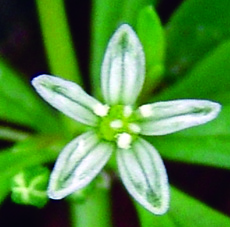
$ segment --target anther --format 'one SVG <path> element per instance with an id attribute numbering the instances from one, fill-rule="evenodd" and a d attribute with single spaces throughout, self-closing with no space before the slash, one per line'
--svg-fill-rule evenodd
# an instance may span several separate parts
<path id="1" fill-rule="evenodd" d="M 120 133 L 122 134 L 118 134 L 117 139 L 117 144 L 119 148 L 124 149 L 129 149 L 132 141 L 132 138 L 130 134 L 126 133 Z"/>
<path id="2" fill-rule="evenodd" d="M 123 126 L 123 122 L 120 120 L 115 120 L 110 123 L 110 127 L 114 129 L 118 129 L 122 127 Z"/>
<path id="3" fill-rule="evenodd" d="M 107 105 L 98 104 L 93 108 L 93 112 L 98 116 L 103 117 L 107 115 L 110 107 Z"/>
<path id="4" fill-rule="evenodd" d="M 132 110 L 131 106 L 124 106 L 124 112 L 123 112 L 125 117 L 127 118 L 128 117 L 132 114 L 133 110 Z"/>
<path id="5" fill-rule="evenodd" d="M 140 107 L 139 108 L 140 114 L 144 117 L 150 117 L 152 114 L 152 110 L 150 105 L 144 105 Z"/>

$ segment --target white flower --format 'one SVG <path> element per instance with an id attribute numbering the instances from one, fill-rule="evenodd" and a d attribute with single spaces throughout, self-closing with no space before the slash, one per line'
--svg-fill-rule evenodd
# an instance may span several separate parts
<path id="1" fill-rule="evenodd" d="M 77 84 L 54 76 L 42 75 L 35 78 L 32 83 L 39 94 L 54 107 L 73 119 L 92 127 L 90 131 L 79 136 L 69 143 L 63 150 L 57 160 L 49 182 L 48 194 L 51 199 L 60 199 L 84 187 L 92 181 L 102 169 L 110 158 L 112 153 L 116 153 L 120 176 L 125 186 L 131 195 L 142 205 L 151 212 L 155 214 L 162 214 L 166 212 L 169 206 L 169 187 L 166 170 L 160 156 L 155 148 L 149 143 L 140 137 L 140 135 L 163 135 L 208 122 L 217 116 L 221 108 L 219 104 L 210 101 L 200 100 L 182 100 L 162 102 L 144 105 L 136 109 L 134 105 L 143 85 L 145 74 L 145 60 L 142 46 L 137 36 L 130 26 L 124 24 L 115 32 L 108 45 L 103 62 L 101 78 L 102 91 L 105 104 L 103 104 L 87 94 Z"/>

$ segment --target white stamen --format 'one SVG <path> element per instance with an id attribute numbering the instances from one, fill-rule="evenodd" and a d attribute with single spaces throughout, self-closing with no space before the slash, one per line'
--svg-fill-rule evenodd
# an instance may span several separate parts
<path id="1" fill-rule="evenodd" d="M 129 149 L 132 141 L 132 138 L 130 134 L 126 133 L 122 133 L 118 135 L 117 138 L 117 144 L 119 148 L 124 149 Z"/>
<path id="2" fill-rule="evenodd" d="M 107 115 L 110 107 L 107 105 L 97 104 L 93 109 L 94 113 L 98 116 L 103 117 Z"/>
<path id="3" fill-rule="evenodd" d="M 128 126 L 130 130 L 134 133 L 140 133 L 141 129 L 140 128 L 137 124 L 133 123 L 130 123 Z"/>
<path id="4" fill-rule="evenodd" d="M 150 117 L 152 114 L 151 106 L 149 105 L 144 105 L 140 107 L 139 108 L 140 114 L 144 117 Z"/>
<path id="5" fill-rule="evenodd" d="M 124 106 L 124 115 L 125 117 L 129 117 L 132 113 L 133 111 L 131 106 Z"/>
<path id="6" fill-rule="evenodd" d="M 122 127 L 123 126 L 123 122 L 120 120 L 115 120 L 111 122 L 110 125 L 111 128 L 118 129 Z"/>

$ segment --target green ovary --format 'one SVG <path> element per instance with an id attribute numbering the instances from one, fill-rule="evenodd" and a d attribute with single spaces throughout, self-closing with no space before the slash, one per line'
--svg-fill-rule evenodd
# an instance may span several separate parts
<path id="1" fill-rule="evenodd" d="M 134 122 L 134 117 L 132 113 L 131 112 L 129 116 L 125 111 L 125 106 L 121 105 L 117 105 L 111 107 L 107 115 L 101 118 L 100 122 L 99 123 L 99 133 L 102 139 L 109 141 L 114 141 L 114 143 L 117 139 L 117 136 L 122 133 L 127 133 L 131 135 L 132 136 L 132 140 L 136 137 L 136 133 L 134 133 L 131 129 L 130 131 L 129 125 Z"/>

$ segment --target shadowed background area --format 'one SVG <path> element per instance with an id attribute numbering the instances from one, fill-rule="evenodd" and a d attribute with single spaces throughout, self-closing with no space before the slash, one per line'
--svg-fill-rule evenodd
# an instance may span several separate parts
<path id="1" fill-rule="evenodd" d="M 15 68 L 22 73 L 29 86 L 30 79 L 36 75 L 49 71 L 47 64 L 36 11 L 35 2 L 30 0 L 21 0 L 23 1 L 12 0 L 8 1 L 0 0 L 0 59 L 6 60 Z M 169 182 L 191 195 L 199 199 L 214 208 L 224 213 L 229 215 L 230 205 L 230 198 L 229 194 L 230 188 L 230 174 L 228 170 L 217 169 L 209 167 L 197 166 L 173 162 L 165 161 L 166 168 L 169 176 Z M 51 201 L 43 210 L 27 206 L 21 206 L 14 204 L 9 198 L 0 206 L 0 226 L 7 227 L 19 226 L 50 227 L 60 227 L 67 226 L 68 218 L 68 209 L 64 201 Z M 90 86 L 88 78 L 89 74 L 89 65 L 90 13 L 91 5 L 89 1 L 66 0 L 66 9 L 73 38 L 75 47 L 78 57 L 80 66 L 86 87 L 87 91 L 90 92 Z M 123 187 L 117 179 L 114 179 L 111 195 L 112 197 L 113 222 L 115 227 L 138 227 L 139 223 L 132 202 Z M 176 1 L 162 0 L 158 7 L 158 11 L 164 25 L 167 21 L 174 10 L 182 1 Z M 13 144 L 0 141 L 2 149 Z M 0 124 L 7 125 L 7 122 L 0 121 Z M 32 131 L 28 127 L 24 130 Z M 16 127 L 25 128 L 17 125 Z"/>

